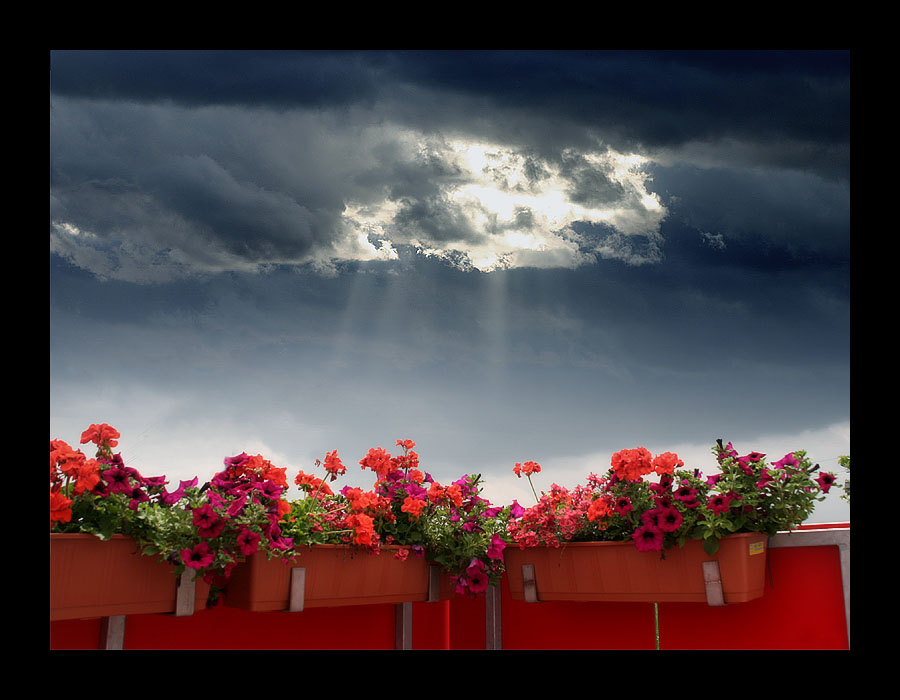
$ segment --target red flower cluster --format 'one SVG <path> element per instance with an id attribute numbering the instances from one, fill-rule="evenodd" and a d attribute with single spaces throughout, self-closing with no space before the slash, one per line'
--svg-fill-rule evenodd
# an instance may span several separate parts
<path id="1" fill-rule="evenodd" d="M 583 522 L 591 508 L 596 509 L 603 506 L 594 506 L 592 495 L 588 489 L 580 486 L 571 491 L 556 484 L 552 484 L 550 493 L 542 493 L 536 505 L 524 511 L 519 519 L 510 520 L 507 527 L 507 533 L 523 548 L 540 545 L 555 547 L 559 547 L 561 542 L 571 540 L 583 526 Z"/>
<path id="2" fill-rule="evenodd" d="M 72 522 L 74 502 L 80 497 L 96 497 L 105 498 L 113 494 L 124 494 L 127 498 L 127 506 L 135 511 L 139 503 L 155 499 L 162 500 L 167 495 L 164 486 L 166 482 L 164 477 L 144 478 L 136 469 L 125 465 L 120 454 L 113 454 L 111 447 L 118 446 L 119 432 L 107 424 L 93 424 L 81 435 L 81 444 L 94 443 L 98 448 L 95 458 L 89 458 L 80 450 L 74 449 L 63 440 L 53 438 L 50 442 L 50 528 Z"/>
<path id="3" fill-rule="evenodd" d="M 537 463 L 532 461 L 528 461 L 523 464 L 521 463 L 516 463 L 513 470 L 517 477 L 521 478 L 522 474 L 529 475 L 533 473 L 539 473 L 541 470 L 541 466 Z"/>
<path id="4" fill-rule="evenodd" d="M 640 479 L 653 472 L 659 475 L 672 474 L 676 468 L 684 466 L 683 461 L 673 452 L 664 452 L 654 457 L 644 446 L 631 449 L 625 449 L 615 453 L 611 459 L 611 465 L 615 474 L 618 479 L 631 481 Z"/>

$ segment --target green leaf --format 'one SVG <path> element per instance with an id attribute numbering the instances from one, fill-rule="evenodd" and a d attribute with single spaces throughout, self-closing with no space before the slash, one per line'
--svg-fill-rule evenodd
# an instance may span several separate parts
<path id="1" fill-rule="evenodd" d="M 710 537 L 705 539 L 703 543 L 703 549 L 705 553 L 709 556 L 714 556 L 718 550 L 719 546 L 719 542 L 718 538 L 714 537 Z"/>

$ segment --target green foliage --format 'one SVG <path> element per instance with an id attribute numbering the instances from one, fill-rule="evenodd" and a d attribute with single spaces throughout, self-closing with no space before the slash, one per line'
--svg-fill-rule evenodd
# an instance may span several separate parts
<path id="1" fill-rule="evenodd" d="M 133 512 L 128 507 L 129 499 L 121 494 L 113 494 L 107 497 L 101 497 L 87 493 L 74 498 L 71 508 L 72 516 L 70 522 L 58 524 L 53 530 L 59 532 L 92 534 L 106 541 L 114 534 L 127 534 L 134 516 Z"/>
<path id="2" fill-rule="evenodd" d="M 842 491 L 841 498 L 849 503 L 850 501 L 850 478 L 848 477 L 844 482 L 842 486 Z M 838 457 L 838 462 L 840 466 L 850 472 L 850 455 Z"/>

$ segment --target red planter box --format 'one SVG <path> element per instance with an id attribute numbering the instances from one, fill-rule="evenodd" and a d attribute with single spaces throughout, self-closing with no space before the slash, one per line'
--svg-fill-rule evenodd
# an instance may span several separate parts
<path id="1" fill-rule="evenodd" d="M 105 541 L 89 534 L 50 533 L 50 621 L 150 613 L 173 613 L 176 609 L 178 580 L 172 568 L 151 557 L 140 554 L 134 542 L 126 536 L 116 535 Z M 196 581 L 195 604 L 198 609 L 204 607 L 210 586 L 200 581 Z"/>
<path id="2" fill-rule="evenodd" d="M 513 600 L 525 600 L 526 583 L 523 577 L 523 564 L 534 565 L 534 583 L 538 600 L 558 601 L 663 602 L 707 602 L 707 586 L 703 570 L 703 561 L 717 561 L 725 604 L 745 602 L 762 596 L 765 588 L 766 535 L 758 533 L 742 533 L 721 539 L 719 550 L 713 558 L 704 553 L 701 541 L 687 541 L 683 548 L 675 547 L 668 550 L 663 560 L 658 552 L 641 552 L 630 542 L 575 542 L 562 545 L 558 548 L 546 547 L 521 548 L 511 545 L 504 550 L 510 595 Z"/>
<path id="3" fill-rule="evenodd" d="M 295 561 L 291 562 L 276 558 L 268 559 L 265 553 L 255 553 L 233 569 L 228 582 L 224 601 L 226 606 L 255 611 L 286 611 L 290 606 L 292 568 L 305 567 L 303 608 L 410 602 L 423 602 L 428 599 L 429 583 L 429 568 L 425 559 L 411 555 L 404 562 L 394 557 L 397 547 L 382 547 L 381 554 L 371 554 L 342 545 L 317 545 L 313 547 L 297 548 Z"/>

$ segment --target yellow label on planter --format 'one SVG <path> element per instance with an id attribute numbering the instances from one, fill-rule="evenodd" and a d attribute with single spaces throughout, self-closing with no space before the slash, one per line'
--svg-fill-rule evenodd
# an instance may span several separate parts
<path id="1" fill-rule="evenodd" d="M 763 553 L 765 549 L 765 542 L 754 542 L 749 544 L 749 555 L 754 555 Z"/>

